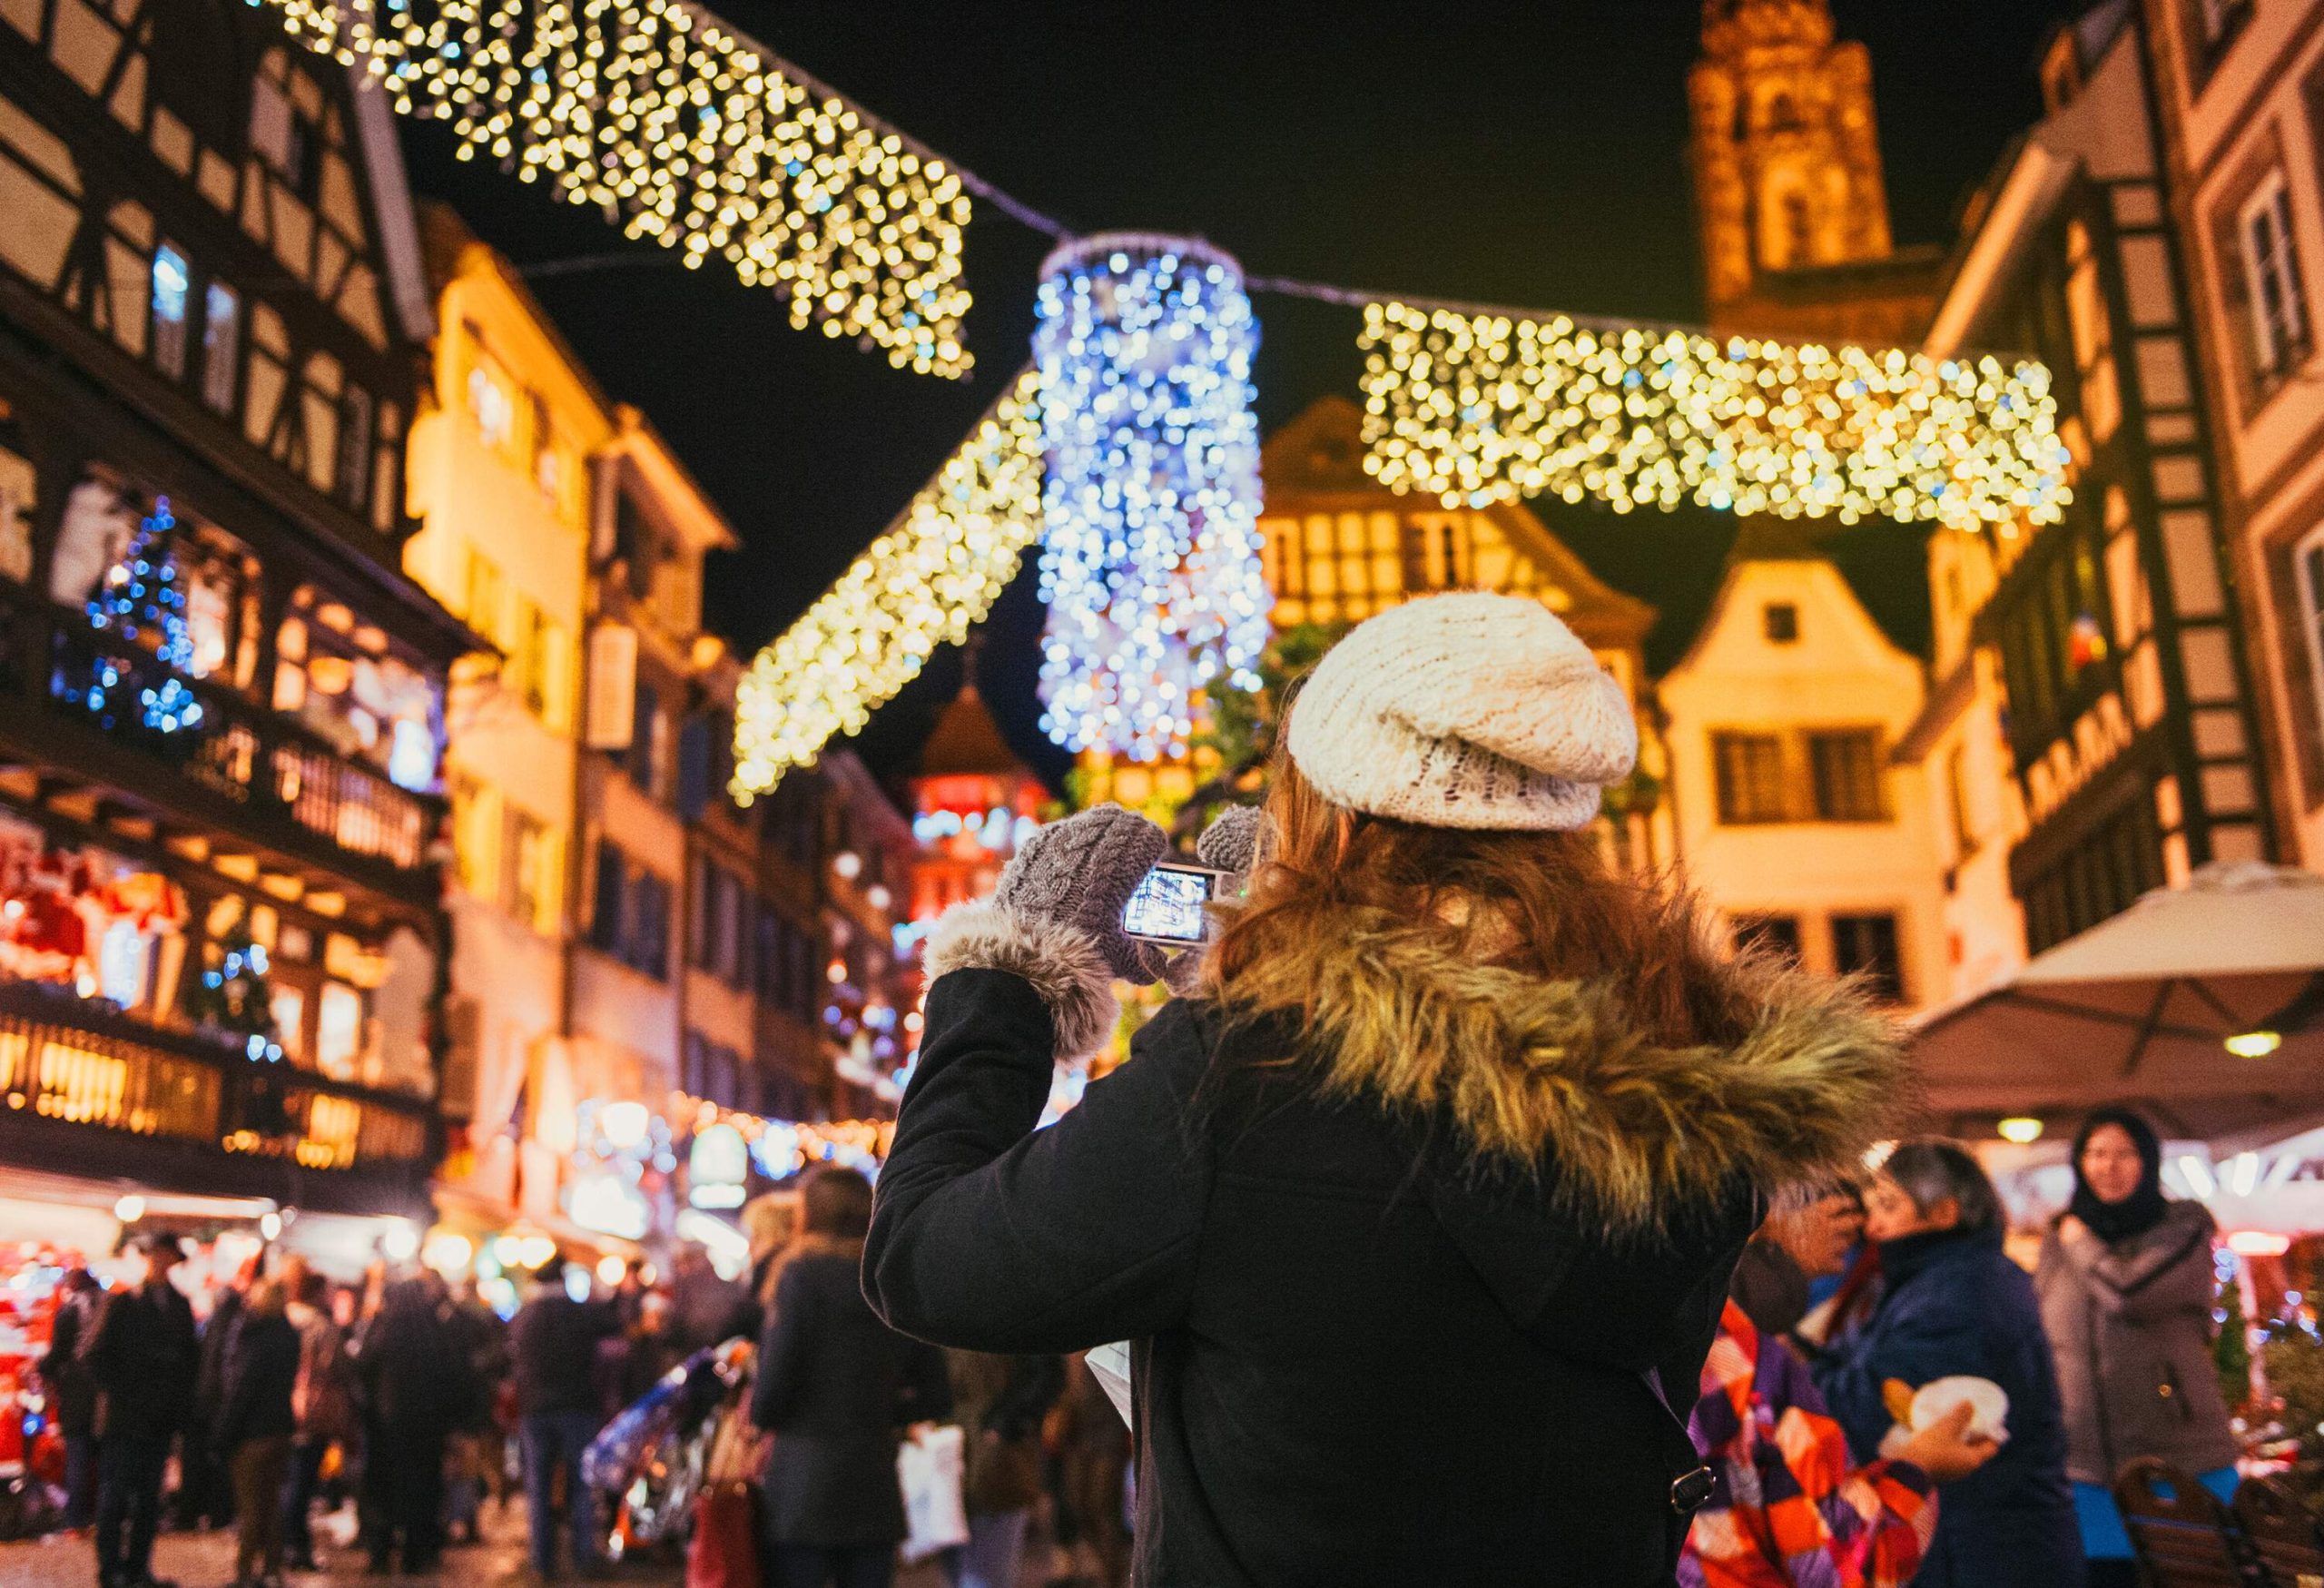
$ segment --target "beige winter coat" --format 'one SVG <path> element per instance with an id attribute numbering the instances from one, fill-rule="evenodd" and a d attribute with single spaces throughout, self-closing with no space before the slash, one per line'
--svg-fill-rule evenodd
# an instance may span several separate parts
<path id="1" fill-rule="evenodd" d="M 2216 1283 L 2212 1262 L 2213 1220 L 2201 1203 L 2177 1201 L 2154 1228 L 2111 1246 L 2086 1231 L 2067 1241 L 2053 1226 L 2044 1238 L 2034 1278 L 2044 1323 L 2056 1359 L 2069 1441 L 2069 1475 L 2076 1482 L 2109 1484 L 2123 1465 L 2141 1455 L 2159 1456 L 2194 1475 L 2230 1464 L 2238 1455 L 2212 1356 Z"/>

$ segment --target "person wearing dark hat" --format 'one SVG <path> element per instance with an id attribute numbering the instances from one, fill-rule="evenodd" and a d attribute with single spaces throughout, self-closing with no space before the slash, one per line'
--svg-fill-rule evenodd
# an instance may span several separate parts
<path id="1" fill-rule="evenodd" d="M 2123 1465 L 2138 1456 L 2161 1456 L 2226 1496 L 2235 1489 L 2238 1449 L 2212 1358 L 2215 1222 L 2201 1203 L 2166 1198 L 2161 1184 L 2161 1142 L 2144 1119 L 2129 1110 L 2108 1108 L 2089 1115 L 2073 1146 L 2074 1189 L 2068 1208 L 2045 1232 L 2034 1278 L 2065 1408 L 2069 1468 L 2093 1588 L 2127 1588 L 2137 1577 L 2130 1542 L 2112 1496 L 2111 1483 Z"/>
<path id="2" fill-rule="evenodd" d="M 552 1502 L 558 1472 L 565 1474 L 566 1511 L 572 1570 L 585 1575 L 600 1570 L 596 1498 L 581 1479 L 582 1455 L 605 1422 L 596 1373 L 602 1343 L 620 1334 L 620 1317 L 609 1301 L 575 1298 L 566 1287 L 566 1263 L 560 1258 L 540 1270 L 511 1327 L 509 1346 L 527 1486 L 529 1568 L 536 1582 L 557 1576 L 557 1518 Z"/>
<path id="3" fill-rule="evenodd" d="M 40 1373 L 66 1451 L 64 1528 L 77 1533 L 92 1526 L 95 1496 L 95 1389 L 86 1366 L 79 1359 L 78 1346 L 93 1328 L 104 1295 L 101 1285 L 85 1267 L 73 1267 L 59 1284 L 60 1304 L 52 1323 L 50 1345 L 40 1364 Z"/>
<path id="4" fill-rule="evenodd" d="M 1610 866 L 1590 830 L 1604 790 L 1631 774 L 1639 744 L 1629 697 L 1585 644 L 1538 599 L 1465 592 L 1410 602 L 1360 624 L 1317 664 L 1290 710 L 1244 896 L 1187 979 L 1123 930 L 1125 905 L 1167 842 L 1149 821 L 1108 805 L 1043 827 L 1012 858 L 991 901 L 954 910 L 928 942 L 924 1043 L 879 1187 L 862 1280 L 874 1308 L 906 1335 L 983 1353 L 1056 1353 L 1129 1340 L 1137 1459 L 1136 1583 L 1640 1588 L 1670 1582 L 1689 1515 L 1715 1483 L 1684 1429 L 1738 1255 L 1774 1186 L 1837 1173 L 1882 1129 L 1904 1071 L 1895 1030 L 1846 985 L 1718 950 L 1695 902 Z M 1166 972 L 1192 989 L 1142 1026 L 1125 1061 L 1038 1132 L 1056 1062 L 1087 1058 L 1117 1029 L 1116 980 L 1151 983 Z"/>
<path id="5" fill-rule="evenodd" d="M 100 1588 L 143 1588 L 153 1583 L 150 1559 L 158 1525 L 164 1472 L 173 1440 L 186 1425 L 199 1366 L 199 1343 L 191 1303 L 171 1282 L 171 1272 L 183 1257 L 177 1238 L 153 1230 L 134 1236 L 128 1248 L 143 1264 L 135 1282 L 118 1286 L 107 1296 L 78 1350 L 96 1391 L 97 1494 L 94 1526 Z"/>

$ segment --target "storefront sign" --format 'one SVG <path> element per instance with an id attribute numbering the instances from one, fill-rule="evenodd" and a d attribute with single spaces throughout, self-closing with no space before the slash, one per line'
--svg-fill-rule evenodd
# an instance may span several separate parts
<path id="1" fill-rule="evenodd" d="M 730 1124 L 714 1123 L 695 1132 L 688 1162 L 690 1202 L 696 1208 L 734 1208 L 743 1205 L 749 1166 L 748 1145 L 741 1131 Z"/>

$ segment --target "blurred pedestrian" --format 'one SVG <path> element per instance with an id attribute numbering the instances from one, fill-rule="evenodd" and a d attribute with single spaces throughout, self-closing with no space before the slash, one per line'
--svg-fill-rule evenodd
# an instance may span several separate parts
<path id="1" fill-rule="evenodd" d="M 227 1282 L 213 1292 L 209 1315 L 199 1323 L 199 1358 L 194 1393 L 182 1445 L 173 1508 L 178 1527 L 190 1530 L 225 1525 L 234 1518 L 234 1490 L 228 1469 L 220 1455 L 215 1430 L 224 1402 L 226 1368 L 249 1289 L 255 1281 L 259 1258 L 254 1255 L 239 1265 Z"/>
<path id="2" fill-rule="evenodd" d="M 1016 1588 L 1026 1526 L 1043 1490 L 1045 1457 L 1041 1441 L 1044 1420 L 1063 1394 L 1065 1382 L 1061 1357 L 1043 1354 L 996 1355 L 954 1349 L 946 1353 L 955 1419 L 966 1436 L 963 1498 L 971 1536 L 966 1544 L 945 1553 L 944 1566 L 950 1588 Z"/>
<path id="3" fill-rule="evenodd" d="M 300 1363 L 292 1397 L 295 1419 L 289 1469 L 281 1498 L 286 1563 L 294 1570 L 317 1570 L 310 1516 L 329 1454 L 335 1445 L 344 1452 L 359 1432 L 346 1335 L 331 1314 L 330 1281 L 295 1255 L 286 1262 L 281 1279 L 286 1298 L 285 1317 L 300 1336 Z"/>
<path id="4" fill-rule="evenodd" d="M 566 1273 L 583 1273 L 557 1259 L 540 1270 L 513 1323 L 510 1346 L 524 1464 L 531 1572 L 541 1581 L 558 1575 L 555 1496 L 562 1475 L 572 1570 L 586 1576 L 600 1569 L 595 1497 L 581 1478 L 582 1456 L 603 1423 L 597 1372 L 600 1345 L 618 1331 L 619 1318 L 610 1302 L 577 1299 L 566 1289 Z"/>
<path id="5" fill-rule="evenodd" d="M 621 1341 L 608 1377 L 609 1390 L 606 1410 L 609 1417 L 644 1396 L 667 1373 L 684 1360 L 688 1353 L 682 1348 L 672 1325 L 670 1299 L 658 1290 L 649 1290 L 641 1297 L 634 1323 Z"/>
<path id="6" fill-rule="evenodd" d="M 749 1200 L 740 1211 L 740 1222 L 749 1244 L 751 1285 L 753 1299 L 761 1313 L 762 1327 L 771 1310 L 781 1260 L 793 1241 L 799 1218 L 799 1198 L 795 1189 L 767 1193 Z"/>
<path id="7" fill-rule="evenodd" d="M 1892 1106 L 1904 1067 L 1893 1027 L 1846 984 L 1716 952 L 1698 905 L 1610 863 L 1590 824 L 1635 765 L 1637 730 L 1627 696 L 1588 647 L 1537 600 L 1468 591 L 1403 603 L 1362 623 L 1316 664 L 1289 712 L 1258 833 L 1230 815 L 1203 835 L 1212 864 L 1259 856 L 1182 997 L 1139 1027 L 1129 1056 L 1055 1124 L 1040 1125 L 1054 1063 L 1092 1051 L 1117 1029 L 1115 984 L 1180 969 L 1124 932 L 1125 912 L 1168 842 L 1143 817 L 1103 805 L 1039 829 L 1004 868 L 993 901 L 951 911 L 927 941 L 924 1041 L 880 1186 L 862 1284 L 884 1318 L 914 1336 L 985 1350 L 1063 1350 L 1130 1340 L 1137 1431 L 1136 1576 L 1157 1583 L 1403 1583 L 1488 1588 L 1666 1582 L 1708 1479 L 1682 1428 L 1735 1259 L 1761 1214 L 1760 1190 L 1858 1159 Z"/>
<path id="8" fill-rule="evenodd" d="M 297 1327 L 287 1318 L 283 1283 L 279 1278 L 261 1281 L 249 1291 L 223 1368 L 223 1395 L 212 1436 L 233 1486 L 238 1529 L 235 1582 L 241 1588 L 280 1583 L 284 1567 L 285 1537 L 283 1499 L 298 1420 L 294 1404 L 300 1371 L 301 1340 Z"/>
<path id="9" fill-rule="evenodd" d="M 94 1520 L 96 1491 L 96 1389 L 87 1366 L 78 1358 L 78 1346 L 94 1327 L 103 1296 L 102 1286 L 84 1267 L 68 1270 L 59 1283 L 59 1305 L 52 1319 L 50 1345 L 38 1366 L 47 1402 L 65 1451 L 64 1528 L 76 1532 L 87 1529 Z"/>
<path id="10" fill-rule="evenodd" d="M 896 1467 L 901 1432 L 908 1425 L 946 1417 L 951 1405 L 943 1352 L 893 1332 L 867 1306 L 858 1275 L 872 1208 L 872 1185 L 854 1170 L 825 1165 L 809 1172 L 803 1184 L 801 1232 L 781 1267 L 773 1317 L 762 1343 L 750 1413 L 755 1424 L 775 1435 L 763 1480 L 767 1588 L 887 1588 L 906 1526 Z"/>
<path id="11" fill-rule="evenodd" d="M 2212 1259 L 2217 1226 L 2200 1202 L 2166 1198 L 2161 1184 L 2162 1145 L 2149 1123 L 2128 1110 L 2102 1109 L 2089 1115 L 2073 1143 L 2074 1189 L 2068 1208 L 2045 1233 L 2034 1277 L 2063 1389 L 2071 1477 L 2093 1588 L 2130 1588 L 2137 1575 L 2129 1539 L 2112 1495 L 2112 1479 L 2133 1457 L 2162 1456 L 2227 1498 L 2236 1487 L 2238 1448 L 2212 1357 L 2218 1280 Z"/>
<path id="12" fill-rule="evenodd" d="M 747 1285 L 720 1276 L 704 1247 L 682 1242 L 673 1255 L 673 1273 L 669 1291 L 669 1333 L 679 1359 L 734 1337 L 755 1337 L 759 1312 Z"/>
<path id="13" fill-rule="evenodd" d="M 1084 1359 L 1076 1356 L 1068 1371 L 1068 1386 L 1058 1417 L 1059 1454 L 1054 1493 L 1058 1541 L 1078 1563 L 1085 1555 L 1090 1562 L 1098 1588 L 1123 1588 L 1130 1577 L 1127 1481 L 1131 1457 L 1131 1434 L 1128 1426 Z"/>
<path id="14" fill-rule="evenodd" d="M 481 1541 L 481 1504 L 506 1455 L 497 1415 L 497 1396 L 507 1373 L 507 1327 L 477 1294 L 472 1281 L 448 1287 L 442 1310 L 476 1390 L 449 1443 L 447 1473 L 447 1528 L 450 1535 L 470 1544 Z"/>
<path id="15" fill-rule="evenodd" d="M 447 1443 L 452 1431 L 468 1413 L 477 1393 L 458 1339 L 440 1315 L 437 1297 L 423 1280 L 398 1279 L 382 1286 L 377 1312 L 361 1327 L 353 1349 L 363 1406 L 364 1448 L 362 1487 L 367 1553 L 373 1572 L 388 1572 L 399 1559 L 404 1573 L 423 1574 L 433 1570 L 442 1545 L 443 1473 Z"/>
<path id="16" fill-rule="evenodd" d="M 1892 1457 L 1858 1465 L 1797 1352 L 1782 1336 L 1805 1315 L 1811 1281 L 1840 1271 L 1862 1226 L 1862 1212 L 1851 1185 L 1801 1188 L 1786 1194 L 1752 1239 L 1757 1261 L 1736 1271 L 1719 1329 L 1700 1378 L 1689 1433 L 1721 1481 L 1693 1522 L 1678 1574 L 1682 1588 L 1900 1588 L 1915 1577 L 1933 1534 L 1940 1504 L 1933 1487 L 1965 1477 L 1992 1457 L 1998 1446 L 1966 1432 L 1974 1409 L 1965 1402 L 1904 1444 Z"/>
<path id="17" fill-rule="evenodd" d="M 1993 1460 L 1946 1489 L 1917 1588 L 2082 1588 L 2085 1571 L 2065 1465 L 2065 1433 L 2057 1377 L 2031 1278 L 2004 1254 L 2004 1214 L 1997 1193 L 1973 1157 L 1947 1141 L 1915 1141 L 1896 1148 L 1866 1193 L 1866 1236 L 1877 1244 L 1886 1290 L 1867 1324 L 1834 1346 L 1816 1367 L 1815 1379 L 1859 1464 L 1872 1462 L 1896 1421 L 1886 1390 L 1891 1379 L 1912 1390 L 1941 1377 L 1965 1376 L 1992 1380 L 2008 1396 L 2007 1439 Z"/>
<path id="18" fill-rule="evenodd" d="M 134 1279 L 110 1291 L 79 1350 L 96 1390 L 97 1492 L 94 1522 L 99 1588 L 150 1588 L 152 1550 L 160 1518 L 162 1487 L 172 1441 L 187 1425 L 199 1364 L 199 1340 L 191 1304 L 170 1278 L 183 1255 L 177 1238 L 149 1230 L 135 1238 L 130 1249 L 141 1267 Z"/>

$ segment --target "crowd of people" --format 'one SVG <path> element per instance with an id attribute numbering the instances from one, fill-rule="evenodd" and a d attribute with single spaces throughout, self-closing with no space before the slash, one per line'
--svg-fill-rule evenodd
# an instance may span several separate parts
<path id="1" fill-rule="evenodd" d="M 1206 832 L 1202 859 L 1231 877 L 1216 937 L 1189 955 L 1127 931 L 1125 907 L 1169 841 L 1145 817 L 1105 805 L 1039 829 L 1009 863 L 992 899 L 951 911 L 927 941 L 923 1042 L 879 1186 L 832 1165 L 808 1174 L 794 1202 L 745 1209 L 756 1261 L 746 1284 L 682 1254 L 665 1287 L 633 1272 L 606 1295 L 544 1271 L 507 1331 L 470 1297 L 425 1274 L 330 1297 L 293 1264 L 229 1298 L 201 1332 L 168 1279 L 172 1247 L 149 1238 L 146 1274 L 78 1318 L 60 1374 L 85 1374 L 86 1447 L 102 1588 L 143 1588 L 172 1438 L 202 1504 L 241 1507 L 242 1578 L 262 1583 L 304 1548 L 310 1497 L 352 1455 L 371 1563 L 423 1569 L 478 1498 L 461 1442 L 513 1438 L 525 1479 L 535 1574 L 595 1571 L 601 1530 L 582 1455 L 609 1411 L 697 1349 L 739 1334 L 759 1340 L 744 1416 L 767 1435 L 751 1579 L 772 1588 L 887 1588 L 907 1526 L 899 1443 L 944 1420 L 962 1429 L 966 1524 L 942 1563 L 954 1588 L 1018 1588 L 1028 1521 L 1048 1491 L 1062 1529 L 1088 1530 L 1108 1583 L 1235 1584 L 1799 1588 L 2122 1588 L 2136 1576 L 2108 1484 L 2132 1457 L 2158 1455 L 2223 1489 L 2238 1455 L 2212 1361 L 2215 1230 L 2205 1209 L 2165 1197 L 2156 1133 L 2131 1112 L 2092 1113 L 2072 1148 L 2074 1190 L 2028 1271 L 2007 1255 L 2004 1204 L 1974 1155 L 1955 1142 L 1891 1138 L 1909 1076 L 1900 1032 L 1861 989 L 1724 942 L 1692 898 L 1614 869 L 1587 826 L 1638 751 L 1627 699 L 1564 624 L 1535 600 L 1462 593 L 1408 603 L 1358 626 L 1310 674 L 1284 728 L 1265 803 Z M 1090 1055 L 1118 1026 L 1116 985 L 1167 981 L 1183 992 L 1140 1028 L 1129 1059 L 1042 1129 L 1054 1065 Z M 1137 1440 L 1133 1482 L 1125 1424 L 1065 1356 L 1127 1345 Z"/>
<path id="2" fill-rule="evenodd" d="M 990 1350 L 1050 1350 L 1129 1340 L 1140 1442 L 1135 1544 L 1139 1581 L 1232 1584 L 1701 1584 L 1708 1588 L 2078 1588 L 2134 1580 L 2107 1484 L 2132 1457 L 2161 1454 L 2223 1486 L 2235 1452 L 2211 1356 L 2213 1229 L 2204 1209 L 2164 1198 L 2154 1133 L 2131 1114 L 2096 1113 L 2073 1146 L 2074 1193 L 2030 1272 L 2006 1254 L 2004 1203 L 1972 1153 L 1946 1140 L 1905 1140 L 1863 1179 L 1912 1092 L 1903 1032 L 1861 992 L 1726 939 L 1685 890 L 1620 871 L 1589 832 L 1601 796 L 1634 771 L 1638 735 L 1626 701 L 1585 645 L 1535 600 L 1462 592 L 1411 601 L 1359 624 L 1305 678 L 1278 735 L 1265 804 L 1204 833 L 1203 860 L 1223 873 L 1216 934 L 1190 955 L 1129 932 L 1124 908 L 1169 839 L 1137 813 L 1103 805 L 1042 828 L 1013 858 L 990 900 L 954 909 L 928 938 L 924 1037 L 868 1232 L 862 1283 L 881 1317 L 911 1336 Z M 1049 1067 L 1094 1050 L 1116 1025 L 1115 984 L 1161 981 L 1178 991 L 1062 1121 L 1040 1127 Z"/>
<path id="3" fill-rule="evenodd" d="M 153 1540 L 164 1527 L 234 1529 L 236 1588 L 262 1588 L 326 1563 L 317 1520 L 354 1503 L 353 1562 L 375 1573 L 428 1573 L 449 1544 L 478 1542 L 486 1506 L 524 1494 L 531 1580 L 596 1577 L 606 1570 L 607 1499 L 584 1480 L 584 1455 L 613 1417 L 695 1354 L 741 1336 L 760 1344 L 752 1395 L 735 1412 L 780 1435 L 760 1479 L 768 1588 L 836 1580 L 851 1588 L 886 1582 L 905 1529 L 896 1477 L 897 1445 L 911 1425 L 942 1418 L 964 1425 L 969 1540 L 939 1559 L 952 1588 L 1016 1588 L 1029 1514 L 1052 1495 L 1053 1538 L 1079 1547 L 1101 1588 L 1126 1582 L 1128 1430 L 1091 1382 L 1069 1392 L 1066 1359 L 941 1351 L 895 1336 L 872 1315 L 854 1277 L 872 1195 L 862 1175 L 828 1167 L 807 1175 L 798 1193 L 753 1205 L 752 1273 L 723 1278 L 700 1247 L 679 1247 L 665 1275 L 633 1262 L 611 1286 L 560 1258 L 530 1277 L 514 1317 L 504 1322 L 467 1285 L 379 1264 L 362 1284 L 334 1283 L 297 1256 L 240 1274 L 201 1318 L 172 1276 L 185 1258 L 180 1238 L 152 1228 L 130 1238 L 134 1273 L 108 1289 L 84 1269 L 71 1270 L 39 1374 L 65 1445 L 64 1528 L 94 1541 L 99 1588 L 153 1588 Z"/>

